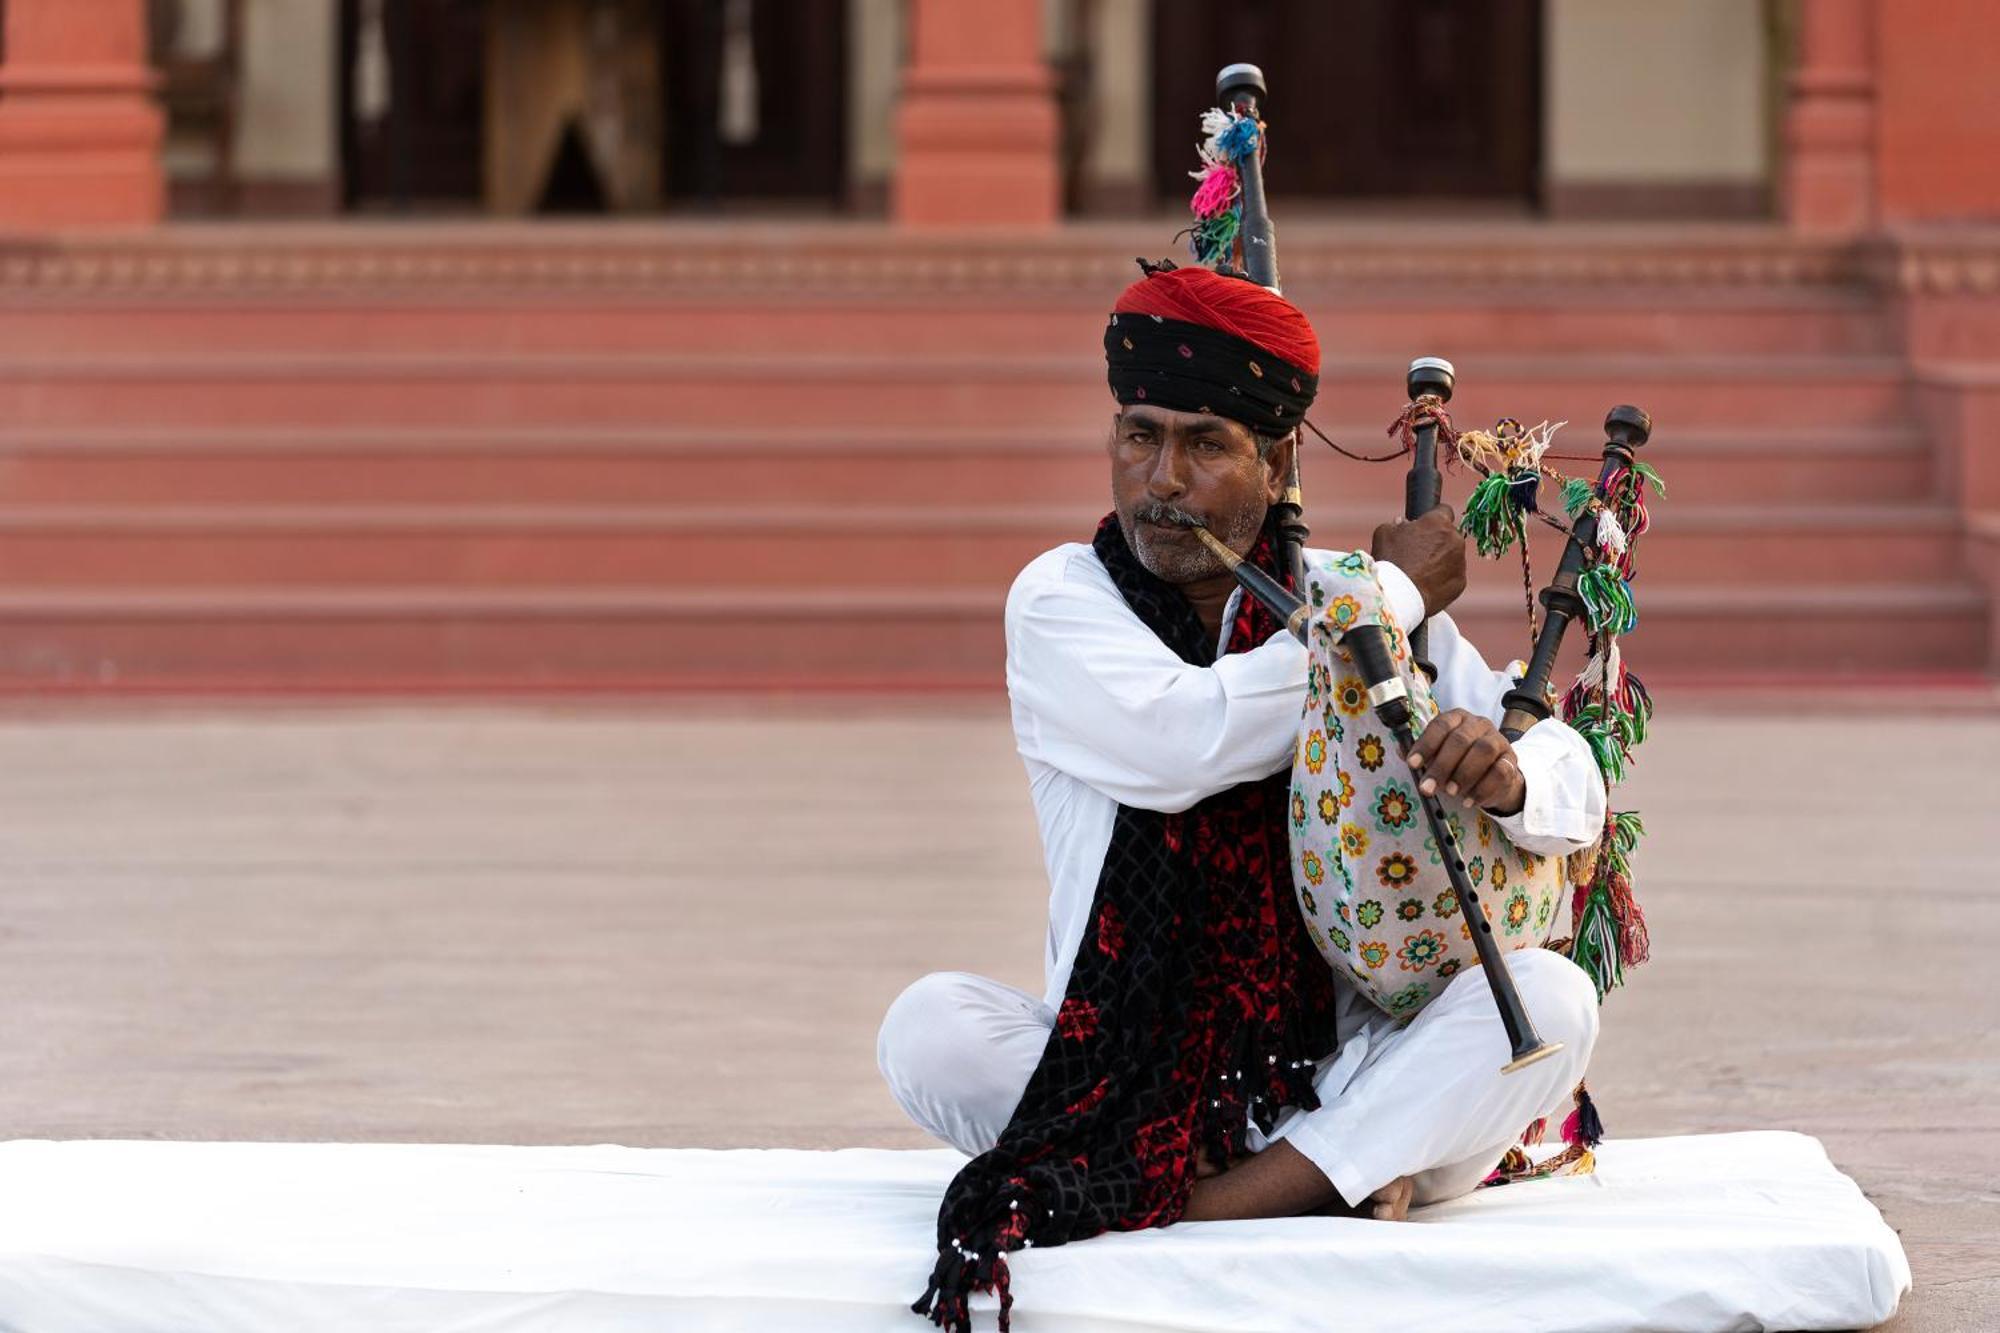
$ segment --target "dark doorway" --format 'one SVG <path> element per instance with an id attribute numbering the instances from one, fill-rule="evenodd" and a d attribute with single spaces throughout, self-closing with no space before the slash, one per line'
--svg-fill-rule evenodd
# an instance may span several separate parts
<path id="1" fill-rule="evenodd" d="M 1536 202 L 1541 131 L 1541 2 L 1526 0 L 1156 0 L 1154 20 L 1154 175 L 1163 199 L 1179 199 L 1192 189 L 1187 174 L 1196 164 L 1199 113 L 1214 104 L 1214 75 L 1224 64 L 1247 60 L 1264 68 L 1271 91 L 1266 113 L 1273 128 L 1267 177 L 1276 198 L 1452 197 Z"/>
<path id="2" fill-rule="evenodd" d="M 340 0 L 339 95 L 344 201 L 349 208 L 477 207 L 481 204 L 485 29 L 483 0 Z"/>
<path id="3" fill-rule="evenodd" d="M 667 0 L 663 29 L 667 119 L 667 186 L 671 201 L 704 204 L 753 199 L 840 202 L 845 179 L 845 90 L 847 5 L 836 0 Z"/>

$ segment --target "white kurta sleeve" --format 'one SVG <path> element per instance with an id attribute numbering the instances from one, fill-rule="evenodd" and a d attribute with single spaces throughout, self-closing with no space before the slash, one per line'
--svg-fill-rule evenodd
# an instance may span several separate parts
<path id="1" fill-rule="evenodd" d="M 1561 720 L 1547 719 L 1530 729 L 1513 747 L 1526 784 L 1523 809 L 1511 816 L 1494 816 L 1516 847 L 1538 855 L 1566 855 L 1596 840 L 1605 819 L 1605 797 L 1601 777 L 1585 741 Z M 1431 620 L 1430 652 L 1438 673 L 1434 691 L 1441 709 L 1463 709 L 1501 722 L 1503 714 L 1502 698 L 1514 683 L 1505 673 L 1492 671 L 1476 648 L 1459 634 L 1448 616 L 1441 615 Z"/>
<path id="2" fill-rule="evenodd" d="M 1024 757 L 1045 762 L 1126 805 L 1165 812 L 1177 812 L 1231 785 L 1268 776 L 1287 764 L 1296 742 L 1306 671 L 1305 648 L 1283 631 L 1252 650 L 1222 657 L 1210 668 L 1186 664 L 1131 611 L 1107 580 L 1063 576 L 1062 561 L 1046 565 L 1047 557 L 1030 566 L 1009 595 L 1006 617 L 1008 689 L 1016 705 L 1018 738 Z"/>

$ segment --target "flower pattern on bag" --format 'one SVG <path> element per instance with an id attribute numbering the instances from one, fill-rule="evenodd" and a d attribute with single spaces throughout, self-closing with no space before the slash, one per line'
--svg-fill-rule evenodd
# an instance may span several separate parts
<path id="1" fill-rule="evenodd" d="M 1392 833 L 1413 827 L 1418 819 L 1417 808 L 1412 792 L 1401 784 L 1391 781 L 1383 785 L 1373 805 L 1377 827 Z"/>
<path id="2" fill-rule="evenodd" d="M 1359 623 L 1385 626 L 1393 660 L 1405 683 L 1418 732 L 1438 711 L 1428 680 L 1414 665 L 1405 635 L 1395 624 L 1369 556 L 1358 552 L 1335 556 L 1307 571 L 1311 605 L 1319 609 L 1311 623 L 1307 700 L 1292 777 L 1292 861 L 1298 899 L 1317 948 L 1376 1005 L 1397 1018 L 1413 1015 L 1476 959 L 1471 930 L 1443 869 L 1443 854 L 1431 835 L 1408 767 L 1366 703 L 1366 689 L 1338 636 Z M 1485 916 L 1504 950 L 1541 945 L 1564 914 L 1557 910 L 1566 897 L 1562 860 L 1517 852 L 1491 817 L 1460 809 L 1446 811 Z M 1379 927 L 1389 939 L 1370 938 Z"/>

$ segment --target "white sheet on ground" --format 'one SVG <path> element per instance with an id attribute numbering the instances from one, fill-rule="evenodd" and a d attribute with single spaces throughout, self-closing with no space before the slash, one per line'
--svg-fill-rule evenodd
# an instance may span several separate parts
<path id="1" fill-rule="evenodd" d="M 905 1309 L 928 1273 L 937 1197 L 962 1159 L 952 1151 L 717 1151 L 404 1145 L 20 1141 L 0 1144 L 0 1327 L 46 1333 L 203 1329 L 204 1333 L 592 1330 L 915 1330 L 928 1327 Z M 1152 1329 L 1758 1330 L 1862 1328 L 1888 1318 L 1911 1279 L 1897 1236 L 1811 1137 L 1766 1132 L 1606 1143 L 1597 1175 L 1509 1186 L 1418 1212 L 1409 1226 L 1330 1218 L 1195 1224 L 1018 1254 L 1014 1266 L 1019 1333 Z"/>

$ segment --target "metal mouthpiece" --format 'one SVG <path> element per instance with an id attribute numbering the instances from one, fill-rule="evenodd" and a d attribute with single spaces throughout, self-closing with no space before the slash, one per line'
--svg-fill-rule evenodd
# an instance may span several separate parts
<path id="1" fill-rule="evenodd" d="M 1226 107 L 1233 101 L 1236 94 L 1247 92 L 1260 101 L 1268 95 L 1264 74 L 1258 65 L 1247 63 L 1236 63 L 1224 67 L 1217 76 L 1216 91 L 1219 103 Z"/>
<path id="2" fill-rule="evenodd" d="M 1441 357 L 1421 357 L 1412 361 L 1407 374 L 1406 384 L 1409 398 L 1413 400 L 1425 394 L 1433 394 L 1446 402 L 1450 402 L 1455 384 L 1455 369 L 1451 362 Z"/>
<path id="3" fill-rule="evenodd" d="M 1200 541 L 1230 569 L 1234 571 L 1242 562 L 1242 557 L 1222 542 L 1207 527 L 1196 527 L 1191 529 Z"/>

